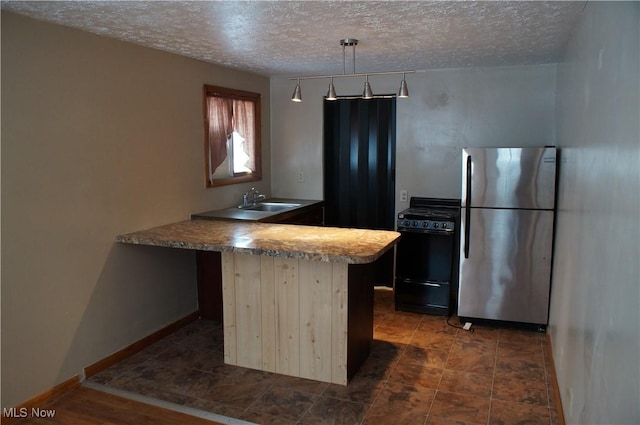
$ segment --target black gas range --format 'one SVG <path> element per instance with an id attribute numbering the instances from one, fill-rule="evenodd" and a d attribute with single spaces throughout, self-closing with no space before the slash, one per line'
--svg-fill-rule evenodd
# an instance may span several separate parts
<path id="1" fill-rule="evenodd" d="M 455 199 L 412 197 L 410 201 L 410 208 L 400 212 L 397 218 L 397 230 L 402 234 L 396 250 L 395 307 L 399 310 L 441 315 L 451 315 L 457 294 L 460 209 L 460 199 Z"/>

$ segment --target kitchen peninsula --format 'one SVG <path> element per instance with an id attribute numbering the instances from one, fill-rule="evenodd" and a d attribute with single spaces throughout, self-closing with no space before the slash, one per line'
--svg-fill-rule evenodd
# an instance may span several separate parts
<path id="1" fill-rule="evenodd" d="M 397 242 L 399 233 L 386 231 L 232 221 L 204 220 L 188 220 L 150 229 L 118 236 L 116 242 L 205 251 L 220 252 L 220 265 L 222 285 L 225 363 L 234 365 L 345 385 L 367 358 L 373 335 L 373 306 L 374 262 Z"/>

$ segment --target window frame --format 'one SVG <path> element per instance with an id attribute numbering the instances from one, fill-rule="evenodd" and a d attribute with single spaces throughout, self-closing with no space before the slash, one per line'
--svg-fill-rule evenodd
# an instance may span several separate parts
<path id="1" fill-rule="evenodd" d="M 203 89 L 204 140 L 204 168 L 206 187 L 209 188 L 262 180 L 262 157 L 261 134 L 261 94 L 252 92 L 204 84 Z M 250 172 L 234 173 L 233 177 L 211 179 L 211 175 L 214 170 L 210 170 L 210 158 L 211 150 L 209 138 L 210 120 L 207 99 L 213 96 L 227 99 L 249 101 L 253 103 L 255 113 L 254 116 L 254 135 L 255 137 L 253 150 L 254 170 Z"/>

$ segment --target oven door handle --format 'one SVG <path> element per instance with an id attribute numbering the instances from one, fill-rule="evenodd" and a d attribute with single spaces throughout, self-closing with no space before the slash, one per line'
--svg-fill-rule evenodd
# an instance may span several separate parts
<path id="1" fill-rule="evenodd" d="M 468 155 L 466 163 L 466 193 L 465 212 L 464 235 L 464 255 L 467 260 L 469 258 L 470 238 L 470 219 L 471 197 L 471 193 L 472 163 L 472 159 L 470 155 Z"/>
<path id="2" fill-rule="evenodd" d="M 402 279 L 403 282 L 409 284 L 414 285 L 427 286 L 440 288 L 444 285 L 440 283 L 429 282 L 412 279 Z M 448 283 L 444 283 L 445 286 Z"/>

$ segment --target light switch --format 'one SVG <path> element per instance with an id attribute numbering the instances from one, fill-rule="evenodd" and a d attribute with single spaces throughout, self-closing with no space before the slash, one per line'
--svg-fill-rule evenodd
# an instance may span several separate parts
<path id="1" fill-rule="evenodd" d="M 303 183 L 304 181 L 304 173 L 303 171 L 299 171 L 297 175 L 297 182 L 299 183 Z"/>

